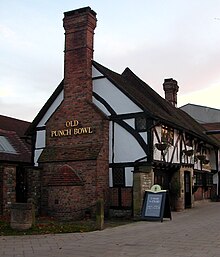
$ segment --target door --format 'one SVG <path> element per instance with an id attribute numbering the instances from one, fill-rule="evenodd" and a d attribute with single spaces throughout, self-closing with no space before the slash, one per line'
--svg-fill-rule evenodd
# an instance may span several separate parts
<path id="1" fill-rule="evenodd" d="M 185 200 L 185 208 L 191 208 L 191 178 L 190 173 L 189 171 L 185 171 L 184 174 L 184 184 Z"/>
<path id="2" fill-rule="evenodd" d="M 16 202 L 24 203 L 27 202 L 27 178 L 26 174 L 25 169 L 21 167 L 17 167 L 16 172 Z"/>

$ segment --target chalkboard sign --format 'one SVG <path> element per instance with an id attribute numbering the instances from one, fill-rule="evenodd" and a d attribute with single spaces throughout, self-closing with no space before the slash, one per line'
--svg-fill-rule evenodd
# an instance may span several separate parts
<path id="1" fill-rule="evenodd" d="M 170 204 L 169 200 L 169 196 L 167 190 L 162 190 L 158 192 L 148 191 L 145 192 L 142 210 L 142 219 L 147 220 L 157 221 L 158 220 L 163 221 L 163 218 L 168 218 L 172 219 L 171 216 Z"/>

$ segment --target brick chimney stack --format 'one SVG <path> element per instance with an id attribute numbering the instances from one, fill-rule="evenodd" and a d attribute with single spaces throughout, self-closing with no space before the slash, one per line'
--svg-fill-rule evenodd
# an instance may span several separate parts
<path id="1" fill-rule="evenodd" d="M 171 103 L 172 105 L 176 107 L 177 105 L 177 94 L 179 87 L 177 84 L 177 81 L 171 78 L 167 79 L 165 79 L 163 84 L 163 88 L 165 92 L 165 99 Z"/>
<path id="2" fill-rule="evenodd" d="M 91 61 L 93 58 L 93 44 L 94 32 L 96 25 L 96 14 L 90 7 L 82 8 L 64 13 L 63 25 L 65 30 L 65 39 L 64 62 L 64 94 L 65 100 L 75 101 L 81 100 L 85 100 L 92 101 L 92 66 Z"/>

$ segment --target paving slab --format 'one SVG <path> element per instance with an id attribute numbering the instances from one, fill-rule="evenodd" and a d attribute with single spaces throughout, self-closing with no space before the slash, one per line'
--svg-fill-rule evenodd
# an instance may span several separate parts
<path id="1" fill-rule="evenodd" d="M 108 228 L 101 231 L 97 231 L 85 233 L 51 234 L 47 235 L 19 236 L 0 236 L 0 256 L 3 257 L 100 257 L 119 257 L 123 256 L 134 257 L 220 257 L 220 221 L 219 217 L 220 209 L 220 202 L 212 202 L 202 201 L 193 208 L 184 210 L 183 212 L 172 212 L 172 220 L 166 219 L 162 222 L 148 221 L 141 221 L 113 228 Z"/>

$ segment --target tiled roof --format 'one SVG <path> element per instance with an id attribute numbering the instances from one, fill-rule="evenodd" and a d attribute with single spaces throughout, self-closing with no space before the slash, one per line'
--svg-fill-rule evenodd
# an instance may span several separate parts
<path id="1" fill-rule="evenodd" d="M 148 85 L 138 77 L 128 68 L 121 74 L 114 72 L 94 61 L 93 60 L 93 65 L 116 86 L 130 98 L 139 106 L 150 116 L 157 120 L 167 125 L 174 127 L 192 134 L 201 139 L 214 145 L 219 145 L 216 141 L 212 139 L 204 133 L 204 128 L 185 112 L 180 109 L 175 107 L 162 97 Z"/>
<path id="2" fill-rule="evenodd" d="M 23 137 L 25 133 L 25 132 L 30 125 L 30 122 L 25 121 L 9 117 L 1 115 L 0 116 L 0 129 L 2 129 L 8 131 L 15 131 L 16 133 L 19 137 Z"/>
<path id="3" fill-rule="evenodd" d="M 30 124 L 30 122 L 24 121 L 1 115 L 0 116 L 0 135 L 5 137 L 16 151 L 16 153 L 0 152 L 0 161 L 15 162 L 21 162 L 30 163 L 31 161 L 31 145 L 26 142 L 24 138 L 25 131 L 26 131 Z"/>
<path id="4" fill-rule="evenodd" d="M 16 153 L 0 152 L 0 161 L 23 163 L 30 163 L 31 161 L 31 152 L 29 148 L 27 146 L 21 139 L 17 134 L 15 131 L 8 131 L 0 129 L 0 135 L 5 137 L 16 151 Z"/>
<path id="5" fill-rule="evenodd" d="M 206 129 L 207 133 L 211 135 L 216 138 L 219 142 L 220 144 L 220 122 L 217 122 L 213 123 L 206 123 L 201 125 Z"/>

